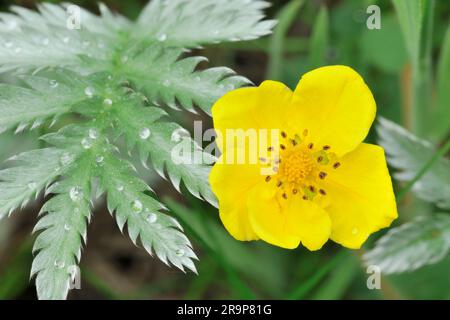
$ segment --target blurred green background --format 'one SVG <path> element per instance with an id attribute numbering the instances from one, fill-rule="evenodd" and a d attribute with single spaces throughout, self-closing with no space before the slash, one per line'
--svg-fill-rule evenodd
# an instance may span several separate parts
<path id="1" fill-rule="evenodd" d="M 435 265 L 425 267 L 417 271 L 382 278 L 381 290 L 368 290 L 366 282 L 369 275 L 361 259 L 364 249 L 355 251 L 344 249 L 330 242 L 320 252 L 309 252 L 304 248 L 288 251 L 262 243 L 241 243 L 234 240 L 222 227 L 216 209 L 189 196 L 176 194 L 168 184 L 155 176 L 147 174 L 159 196 L 167 198 L 170 208 L 182 223 L 200 259 L 197 265 L 199 276 L 192 273 L 185 274 L 173 268 L 168 268 L 156 259 L 152 259 L 143 249 L 134 247 L 129 240 L 120 233 L 102 204 L 97 204 L 94 221 L 89 228 L 89 241 L 81 262 L 82 290 L 72 290 L 69 299 L 188 299 L 257 298 L 290 299 L 450 299 L 450 262 L 448 258 Z M 431 140 L 438 145 L 447 140 L 449 111 L 437 118 L 427 115 L 428 105 L 435 105 L 447 100 L 435 93 L 434 75 L 450 77 L 437 70 L 449 23 L 450 1 L 435 1 L 433 24 L 433 31 L 422 36 L 426 50 L 414 58 L 412 38 L 404 33 L 391 1 L 332 0 L 328 1 L 281 1 L 269 1 L 274 5 L 266 11 L 269 17 L 279 19 L 279 24 L 272 36 L 253 41 L 218 45 L 194 52 L 207 56 L 211 66 L 227 65 L 257 84 L 266 79 L 282 80 L 293 89 L 302 73 L 319 66 L 329 64 L 347 64 L 361 73 L 373 92 L 378 105 L 378 114 L 399 123 L 420 136 Z M 28 276 L 32 259 L 31 248 L 33 239 L 30 234 L 43 199 L 41 198 L 20 213 L 0 223 L 0 299 L 35 299 L 35 288 Z M 37 133 L 26 133 L 14 139 L 8 133 L 0 136 L 0 161 L 21 151 L 37 147 Z M 406 197 L 399 207 L 400 217 L 394 224 L 398 225 L 427 210 L 425 203 Z M 107 1 L 108 7 L 130 18 L 135 18 L 145 4 L 145 0 Z M 367 7 L 376 3 L 381 9 L 381 30 L 369 30 L 366 25 Z M 177 113 L 178 121 L 189 128 L 198 116 L 211 126 L 211 120 L 206 117 Z M 5 11 L 12 4 L 33 8 L 36 1 L 4 1 L 0 2 L 0 10 Z M 96 1 L 87 0 L 74 2 L 97 13 Z M 365 247 L 370 248 L 383 231 L 370 238 Z M 367 140 L 376 142 L 376 135 L 373 129 Z"/>

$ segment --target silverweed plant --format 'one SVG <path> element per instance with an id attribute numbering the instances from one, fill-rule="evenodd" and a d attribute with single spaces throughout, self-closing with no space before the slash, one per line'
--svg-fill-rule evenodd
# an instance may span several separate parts
<path id="1" fill-rule="evenodd" d="M 150 163 L 160 175 L 169 179 L 178 191 L 182 182 L 190 193 L 216 206 L 216 200 L 209 187 L 208 177 L 213 156 L 204 152 L 190 137 L 187 131 L 170 118 L 166 108 L 209 113 L 213 103 L 226 92 L 251 83 L 245 78 L 237 75 L 227 67 L 217 67 L 199 71 L 196 66 L 207 58 L 189 55 L 190 50 L 204 45 L 228 41 L 250 40 L 269 34 L 276 23 L 272 20 L 263 20 L 267 3 L 259 0 L 151 0 L 134 22 L 114 13 L 101 4 L 99 17 L 74 5 L 39 4 L 37 12 L 19 7 L 11 7 L 11 13 L 0 13 L 0 71 L 9 81 L 0 84 L 0 131 L 14 130 L 16 134 L 43 126 L 51 126 L 64 115 L 74 114 L 78 120 L 41 136 L 43 148 L 18 154 L 9 160 L 15 164 L 0 172 L 0 219 L 7 217 L 42 193 L 51 196 L 40 211 L 40 219 L 34 229 L 38 234 L 34 244 L 31 277 L 35 277 L 38 297 L 42 299 L 66 299 L 85 242 L 87 226 L 91 220 L 94 200 L 105 193 L 108 208 L 122 231 L 127 224 L 127 231 L 134 244 L 139 241 L 145 249 L 168 265 L 197 272 L 193 261 L 196 256 L 180 225 L 168 212 L 145 181 L 136 175 L 134 166 L 124 154 L 137 152 L 143 165 Z M 188 141 L 194 153 L 204 160 L 199 164 L 175 164 L 171 156 L 172 148 L 182 141 Z"/>

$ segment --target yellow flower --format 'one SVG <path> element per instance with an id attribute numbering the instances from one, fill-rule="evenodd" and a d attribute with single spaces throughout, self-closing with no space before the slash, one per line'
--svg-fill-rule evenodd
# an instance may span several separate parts
<path id="1" fill-rule="evenodd" d="M 218 198 L 220 217 L 225 227 L 234 238 L 244 241 L 261 239 L 271 244 L 285 248 L 295 248 L 301 243 L 310 250 L 318 250 L 330 239 L 348 248 L 360 248 L 370 234 L 382 228 L 388 227 L 397 216 L 396 203 L 383 149 L 375 145 L 362 143 L 368 133 L 376 113 L 376 105 L 370 90 L 357 72 L 347 66 L 328 66 L 311 71 L 303 76 L 294 92 L 281 83 L 273 81 L 265 81 L 258 87 L 242 88 L 230 92 L 217 101 L 212 110 L 214 126 L 218 134 L 217 141 L 222 152 L 221 157 L 211 170 L 210 179 L 212 189 Z M 256 143 L 238 144 L 235 137 L 227 134 L 233 129 L 246 130 L 258 130 L 257 145 L 263 140 L 260 135 L 263 129 L 279 132 L 278 136 L 267 139 L 268 147 L 258 150 L 259 159 L 254 164 L 247 155 L 243 161 L 231 161 L 240 150 L 249 153 Z M 247 135 L 244 141 L 249 141 L 252 135 Z"/>

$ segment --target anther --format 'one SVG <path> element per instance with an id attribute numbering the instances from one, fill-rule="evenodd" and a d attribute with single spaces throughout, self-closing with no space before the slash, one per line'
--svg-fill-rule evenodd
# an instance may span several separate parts
<path id="1" fill-rule="evenodd" d="M 291 139 L 291 142 L 293 146 L 296 146 L 297 145 L 297 141 L 295 139 Z"/>
<path id="2" fill-rule="evenodd" d="M 285 193 L 283 193 L 282 196 L 284 199 L 287 199 L 287 194 Z"/>
<path id="3" fill-rule="evenodd" d="M 302 198 L 304 200 L 308 200 L 308 198 L 305 194 Z"/>
<path id="4" fill-rule="evenodd" d="M 319 175 L 320 180 L 321 179 L 325 179 L 325 178 L 327 175 L 327 173 L 325 172 L 320 172 Z"/>
<path id="5" fill-rule="evenodd" d="M 321 189 L 319 190 L 320 194 L 325 195 L 326 195 L 326 194 L 325 190 Z"/>
<path id="6" fill-rule="evenodd" d="M 287 134 L 283 131 L 282 130 L 281 135 L 284 139 L 285 138 L 287 137 Z"/>
<path id="7" fill-rule="evenodd" d="M 317 162 L 320 162 L 318 163 L 322 162 L 323 158 L 324 157 L 320 156 L 317 158 Z"/>
<path id="8" fill-rule="evenodd" d="M 283 151 L 284 150 L 287 148 L 282 144 L 281 143 L 280 147 Z"/>
<path id="9" fill-rule="evenodd" d="M 261 162 L 266 162 L 266 158 L 262 157 L 259 158 Z"/>
<path id="10" fill-rule="evenodd" d="M 324 147 L 323 145 L 323 150 L 329 150 L 330 148 L 330 146 L 329 145 L 325 145 Z"/>
<path id="11" fill-rule="evenodd" d="M 268 149 L 267 149 L 269 152 L 274 150 L 274 147 L 270 146 L 272 147 L 268 147 Z"/>
<path id="12" fill-rule="evenodd" d="M 265 181 L 268 182 L 271 180 L 271 176 L 266 176 Z"/>
<path id="13" fill-rule="evenodd" d="M 303 136 L 307 136 L 308 135 L 308 131 L 306 128 L 303 132 Z"/>
<path id="14" fill-rule="evenodd" d="M 314 146 L 313 143 L 310 143 L 308 146 L 309 149 L 313 149 Z"/>
<path id="15" fill-rule="evenodd" d="M 309 190 L 314 193 L 315 191 L 315 187 L 311 185 L 310 187 L 309 185 Z"/>
<path id="16" fill-rule="evenodd" d="M 281 182 L 283 181 L 278 181 L 277 186 L 277 187 L 281 187 L 283 183 Z"/>
<path id="17" fill-rule="evenodd" d="M 297 194 L 298 190 L 296 189 L 294 189 L 292 190 L 293 194 Z"/>
<path id="18" fill-rule="evenodd" d="M 333 168 L 336 169 L 340 167 L 340 163 L 338 162 L 337 162 L 333 164 Z"/>

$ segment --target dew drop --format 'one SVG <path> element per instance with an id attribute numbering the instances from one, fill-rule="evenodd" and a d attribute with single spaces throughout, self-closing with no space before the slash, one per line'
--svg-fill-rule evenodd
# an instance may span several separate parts
<path id="1" fill-rule="evenodd" d="M 98 131 L 94 128 L 93 128 L 89 129 L 89 130 L 88 134 L 90 138 L 95 140 L 96 139 L 97 139 L 99 135 Z"/>
<path id="2" fill-rule="evenodd" d="M 81 188 L 77 186 L 72 188 L 71 187 L 69 194 L 72 201 L 77 201 L 81 200 L 83 196 L 83 192 Z"/>
<path id="3" fill-rule="evenodd" d="M 121 185 L 117 187 L 117 190 L 120 192 L 124 190 L 124 186 Z"/>
<path id="4" fill-rule="evenodd" d="M 131 203 L 131 208 L 133 212 L 138 213 L 142 212 L 143 207 L 142 202 L 138 201 L 140 200 L 136 200 Z"/>
<path id="5" fill-rule="evenodd" d="M 61 260 L 55 260 L 54 262 L 54 266 L 59 269 L 60 269 L 64 268 L 65 264 L 65 262 Z"/>
<path id="6" fill-rule="evenodd" d="M 166 34 L 162 34 L 160 35 L 159 35 L 157 39 L 159 40 L 157 41 L 163 42 L 167 40 L 167 36 Z"/>
<path id="7" fill-rule="evenodd" d="M 94 90 L 91 86 L 87 86 L 89 87 L 86 87 L 84 91 L 85 95 L 89 98 L 92 98 L 94 94 Z"/>
<path id="8" fill-rule="evenodd" d="M 169 87 L 170 85 L 170 81 L 168 80 L 164 80 L 163 84 L 165 87 Z"/>
<path id="9" fill-rule="evenodd" d="M 183 249 L 179 249 L 177 250 L 176 251 L 176 255 L 180 257 L 184 256 L 185 253 Z"/>
<path id="10" fill-rule="evenodd" d="M 49 83 L 51 88 L 55 88 L 58 87 L 59 84 L 58 83 L 56 80 L 50 80 Z"/>
<path id="11" fill-rule="evenodd" d="M 64 226 L 64 230 L 69 231 L 71 228 L 72 227 L 68 224 L 65 224 Z"/>
<path id="12" fill-rule="evenodd" d="M 127 57 L 129 56 L 124 56 L 121 58 L 121 62 L 123 63 L 127 63 L 129 58 Z"/>
<path id="13" fill-rule="evenodd" d="M 112 106 L 113 103 L 111 99 L 107 98 L 105 100 L 104 98 L 103 104 L 106 106 Z"/>
<path id="14" fill-rule="evenodd" d="M 104 157 L 102 155 L 98 155 L 95 160 L 96 160 L 97 165 L 99 166 L 103 166 L 104 162 Z"/>
<path id="15" fill-rule="evenodd" d="M 61 156 L 60 161 L 60 162 L 62 166 L 66 166 L 71 163 L 72 159 L 72 157 L 69 153 L 65 153 Z"/>
<path id="16" fill-rule="evenodd" d="M 171 136 L 171 141 L 177 143 L 181 141 L 182 139 L 187 138 L 191 135 L 189 133 L 186 129 L 182 128 L 181 128 L 174 130 Z"/>
<path id="17" fill-rule="evenodd" d="M 34 190 L 36 188 L 37 184 L 34 182 L 29 182 L 31 183 L 27 183 L 29 184 L 27 185 L 30 190 Z"/>
<path id="18" fill-rule="evenodd" d="M 68 43 L 70 39 L 68 38 L 70 37 L 65 37 L 62 39 L 63 43 Z"/>
<path id="19" fill-rule="evenodd" d="M 147 221 L 150 223 L 155 223 L 157 220 L 157 215 L 154 213 L 150 213 L 147 218 Z"/>
<path id="20" fill-rule="evenodd" d="M 92 146 L 92 142 L 91 140 L 87 138 L 83 138 L 81 142 L 81 146 L 82 145 L 84 149 L 90 149 Z"/>
<path id="21" fill-rule="evenodd" d="M 202 79 L 198 76 L 197 75 L 194 79 L 195 81 L 200 82 L 201 80 Z"/>
<path id="22" fill-rule="evenodd" d="M 14 44 L 10 41 L 6 41 L 8 42 L 4 42 L 6 43 L 4 44 L 6 48 L 11 48 L 13 45 Z"/>
<path id="23" fill-rule="evenodd" d="M 144 140 L 148 139 L 150 137 L 151 133 L 152 132 L 148 129 L 150 128 L 142 128 L 139 133 L 139 137 Z"/>

